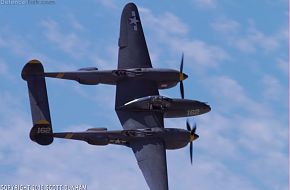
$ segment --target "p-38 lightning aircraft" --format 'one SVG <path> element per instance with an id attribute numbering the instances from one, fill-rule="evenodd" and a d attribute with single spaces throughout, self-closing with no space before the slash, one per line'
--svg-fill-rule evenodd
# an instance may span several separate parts
<path id="1" fill-rule="evenodd" d="M 178 149 L 190 144 L 190 157 L 192 162 L 192 141 L 196 140 L 199 136 L 195 133 L 196 127 L 191 127 L 187 121 L 187 130 L 175 128 L 164 128 L 164 118 L 185 117 L 198 115 L 206 113 L 211 110 L 210 106 L 200 101 L 184 99 L 183 80 L 187 78 L 187 75 L 183 73 L 183 55 L 181 61 L 180 70 L 164 69 L 157 69 L 152 67 L 137 7 L 134 3 L 129 3 L 124 8 L 122 14 L 120 28 L 118 66 L 117 70 L 100 70 L 92 67 L 84 68 L 71 72 L 45 72 L 41 62 L 37 60 L 31 60 L 24 67 L 21 74 L 23 79 L 27 81 L 33 125 L 30 134 L 31 140 L 41 145 L 48 145 L 52 143 L 54 138 L 59 138 L 79 140 L 84 141 L 92 145 L 103 145 L 114 144 L 127 146 L 133 150 L 139 166 L 148 185 L 151 190 L 168 190 L 168 183 L 166 157 L 166 149 Z M 46 86 L 45 77 L 74 80 L 81 84 L 94 85 L 101 84 L 116 85 L 115 110 L 122 126 L 124 130 L 109 131 L 105 128 L 95 128 L 89 129 L 83 132 L 68 132 L 54 133 L 52 128 Z M 158 89 L 165 89 L 173 87 L 177 85 L 180 82 L 181 99 L 170 98 L 159 95 Z"/>

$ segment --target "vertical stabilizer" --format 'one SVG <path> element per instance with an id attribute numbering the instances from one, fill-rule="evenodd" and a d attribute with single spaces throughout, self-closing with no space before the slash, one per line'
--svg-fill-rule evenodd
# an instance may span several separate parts
<path id="1" fill-rule="evenodd" d="M 44 69 L 40 61 L 36 60 L 30 60 L 24 67 L 21 74 L 22 78 L 27 81 L 29 97 L 32 117 L 33 126 L 30 132 L 30 138 L 34 141 L 41 145 L 48 145 L 53 142 L 52 131 L 51 121 L 48 101 L 47 92 L 44 74 Z"/>

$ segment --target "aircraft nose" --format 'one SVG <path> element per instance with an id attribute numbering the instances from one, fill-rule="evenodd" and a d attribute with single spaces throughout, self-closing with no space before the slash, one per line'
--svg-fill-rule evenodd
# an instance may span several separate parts
<path id="1" fill-rule="evenodd" d="M 205 103 L 204 104 L 204 110 L 205 108 L 206 112 L 210 112 L 211 111 L 211 107 Z"/>

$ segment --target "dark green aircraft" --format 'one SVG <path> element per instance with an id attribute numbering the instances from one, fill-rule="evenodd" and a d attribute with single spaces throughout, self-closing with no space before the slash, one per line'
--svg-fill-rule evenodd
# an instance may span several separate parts
<path id="1" fill-rule="evenodd" d="M 45 72 L 41 63 L 37 60 L 31 60 L 24 67 L 21 74 L 23 79 L 27 81 L 33 124 L 30 134 L 30 139 L 41 145 L 48 145 L 52 143 L 54 138 L 61 138 L 79 140 L 84 141 L 93 145 L 102 145 L 115 144 L 130 147 L 133 151 L 148 185 L 151 190 L 168 190 L 167 166 L 166 161 L 166 149 L 178 149 L 190 144 L 190 158 L 192 163 L 192 142 L 199 137 L 195 132 L 197 126 L 191 127 L 187 121 L 187 130 L 174 128 L 164 128 L 164 118 L 181 117 L 186 117 L 198 115 L 206 113 L 211 110 L 210 106 L 200 101 L 184 99 L 184 95 L 183 80 L 187 78 L 187 75 L 183 73 L 183 54 L 179 71 L 170 69 L 156 69 L 152 67 L 137 7 L 133 3 L 129 3 L 125 7 L 122 14 L 120 27 L 118 68 L 115 70 L 105 70 L 101 71 L 94 67 L 84 68 L 71 72 Z M 54 133 L 52 129 L 51 121 L 46 88 L 45 77 L 74 80 L 82 84 L 92 85 L 103 84 L 116 85 L 116 89 L 115 110 L 122 125 L 124 130 L 109 131 L 105 128 L 95 128 L 89 129 L 83 132 L 70 132 Z M 165 97 L 159 95 L 158 89 L 164 89 L 173 87 L 180 83 L 181 99 L 174 99 Z"/>

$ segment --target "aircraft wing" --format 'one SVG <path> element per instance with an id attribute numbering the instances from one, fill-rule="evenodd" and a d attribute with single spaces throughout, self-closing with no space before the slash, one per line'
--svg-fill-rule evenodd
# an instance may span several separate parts
<path id="1" fill-rule="evenodd" d="M 149 141 L 143 140 L 138 141 L 134 142 L 131 143 L 131 148 L 132 148 L 137 160 L 139 166 L 148 185 L 151 190 L 168 190 L 167 166 L 166 163 L 166 153 L 164 145 L 162 141 L 158 139 L 150 139 Z"/>
<path id="2" fill-rule="evenodd" d="M 164 126 L 162 113 L 144 112 L 130 112 L 122 110 L 118 110 L 118 108 L 131 101 L 135 99 L 147 96 L 154 95 L 159 95 L 158 89 L 158 85 L 156 82 L 146 79 L 139 79 L 129 78 L 117 82 L 116 87 L 116 97 L 115 106 L 117 114 L 122 125 L 124 129 L 137 129 L 159 127 L 163 128 Z M 119 46 L 118 69 L 147 68 L 152 68 L 151 62 L 148 51 L 139 15 L 138 10 L 135 4 L 129 2 L 125 7 L 122 13 L 120 28 Z"/>
<path id="3" fill-rule="evenodd" d="M 118 108 L 135 99 L 147 96 L 159 95 L 157 83 L 151 80 L 146 79 L 125 79 L 117 82 L 116 89 L 115 109 L 119 119 L 124 129 L 138 129 L 159 127 L 160 128 L 164 128 L 163 114 L 162 113 L 146 111 L 142 112 L 137 112 L 121 110 L 118 110 Z M 118 69 L 143 68 L 152 68 L 151 62 L 148 51 L 143 31 L 139 14 L 137 8 L 133 3 L 129 3 L 125 7 L 122 13 L 120 29 L 118 66 Z M 164 145 L 162 141 L 158 139 L 151 139 L 148 141 L 144 139 L 134 142 L 130 142 L 130 146 L 132 149 L 138 162 L 139 168 L 140 168 L 147 183 L 151 190 L 168 190 L 167 168 L 166 161 L 166 153 Z"/>
<path id="4" fill-rule="evenodd" d="M 119 48 L 119 55 L 118 59 L 119 61 L 118 65 L 118 69 L 143 68 L 152 68 L 151 62 L 148 51 L 144 35 L 137 7 L 133 3 L 129 3 L 124 7 L 121 18 L 120 31 L 119 44 L 118 42 Z"/>

